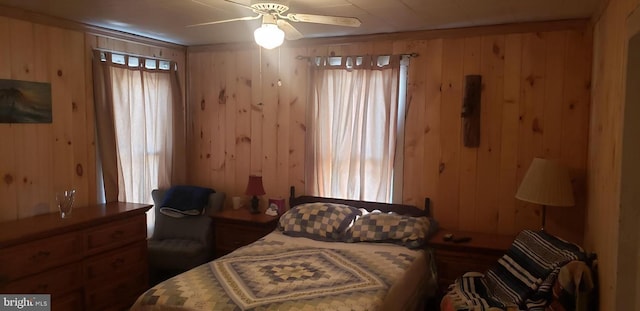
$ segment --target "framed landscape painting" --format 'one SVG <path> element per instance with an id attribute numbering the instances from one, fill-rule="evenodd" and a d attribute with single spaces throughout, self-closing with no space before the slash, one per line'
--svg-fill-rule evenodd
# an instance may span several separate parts
<path id="1" fill-rule="evenodd" d="M 0 79 L 0 123 L 52 123 L 52 107 L 51 84 L 47 83 Z"/>

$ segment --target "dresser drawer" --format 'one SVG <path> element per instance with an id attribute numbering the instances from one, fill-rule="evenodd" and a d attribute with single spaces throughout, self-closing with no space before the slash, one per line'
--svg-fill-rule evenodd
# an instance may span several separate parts
<path id="1" fill-rule="evenodd" d="M 87 236 L 86 249 L 89 254 L 93 254 L 118 247 L 130 243 L 146 239 L 146 220 L 145 215 L 139 215 L 132 219 L 122 220 L 103 225 L 87 231 Z"/>
<path id="2" fill-rule="evenodd" d="M 0 286 L 0 292 L 9 293 L 20 293 L 45 294 L 60 295 L 77 289 L 82 287 L 82 270 L 81 264 L 74 263 L 63 267 L 54 269 L 37 275 L 25 278 L 9 283 L 4 286 Z"/>
<path id="3" fill-rule="evenodd" d="M 217 224 L 215 230 L 216 247 L 222 250 L 234 250 L 238 248 L 249 244 L 259 239 L 270 232 L 270 230 L 257 229 L 246 226 L 235 225 L 231 224 Z"/>
<path id="4" fill-rule="evenodd" d="M 84 306 L 84 302 L 83 295 L 81 290 L 78 290 L 60 297 L 52 296 L 52 310 L 77 311 L 81 311 L 85 310 Z"/>
<path id="5" fill-rule="evenodd" d="M 140 241 L 128 247 L 107 253 L 98 255 L 88 259 L 85 265 L 85 280 L 88 282 L 102 282 L 107 279 L 118 277 L 124 275 L 126 276 L 139 271 L 147 269 L 147 246 L 146 241 Z"/>
<path id="6" fill-rule="evenodd" d="M 0 252 L 0 284 L 49 269 L 49 268 L 63 265 L 78 260 L 83 257 L 82 242 L 82 237 L 80 233 L 71 233 L 38 240 L 5 249 Z"/>
<path id="7" fill-rule="evenodd" d="M 137 297 L 145 291 L 148 283 L 146 270 L 135 272 L 117 279 L 94 286 L 87 287 L 86 300 L 86 304 L 92 307 L 92 310 L 103 310 L 107 309 L 112 310 L 115 306 L 119 306 L 114 309 L 120 309 L 120 306 L 131 306 Z"/>

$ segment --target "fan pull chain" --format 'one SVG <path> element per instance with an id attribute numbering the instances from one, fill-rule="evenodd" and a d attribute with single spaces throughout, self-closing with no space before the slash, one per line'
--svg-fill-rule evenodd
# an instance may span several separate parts
<path id="1" fill-rule="evenodd" d="M 282 86 L 281 75 L 281 71 L 280 73 L 281 67 L 281 48 L 278 48 L 278 69 L 277 73 L 278 75 L 278 79 L 277 83 L 278 87 L 280 87 Z"/>

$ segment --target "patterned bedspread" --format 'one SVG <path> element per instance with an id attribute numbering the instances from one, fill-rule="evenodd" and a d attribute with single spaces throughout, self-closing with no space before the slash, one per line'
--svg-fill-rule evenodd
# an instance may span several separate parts
<path id="1" fill-rule="evenodd" d="M 421 250 L 411 250 L 401 246 L 382 243 L 353 243 L 321 242 L 303 238 L 289 237 L 274 231 L 262 239 L 221 258 L 195 268 L 157 285 L 140 296 L 131 310 L 392 310 L 406 309 L 423 298 L 431 281 L 429 255 Z"/>

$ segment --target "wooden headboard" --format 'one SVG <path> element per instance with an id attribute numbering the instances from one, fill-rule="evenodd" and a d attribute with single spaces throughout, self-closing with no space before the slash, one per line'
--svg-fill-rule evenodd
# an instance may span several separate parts
<path id="1" fill-rule="evenodd" d="M 378 210 L 382 212 L 394 212 L 399 214 L 417 217 L 424 216 L 431 217 L 430 208 L 430 199 L 425 197 L 425 210 L 412 205 L 387 203 L 364 201 L 353 200 L 333 198 L 312 196 L 305 196 L 307 195 L 296 197 L 295 194 L 295 187 L 291 187 L 290 189 L 289 208 L 302 204 L 317 202 L 336 203 L 343 204 L 359 208 L 363 208 L 369 211 Z"/>

